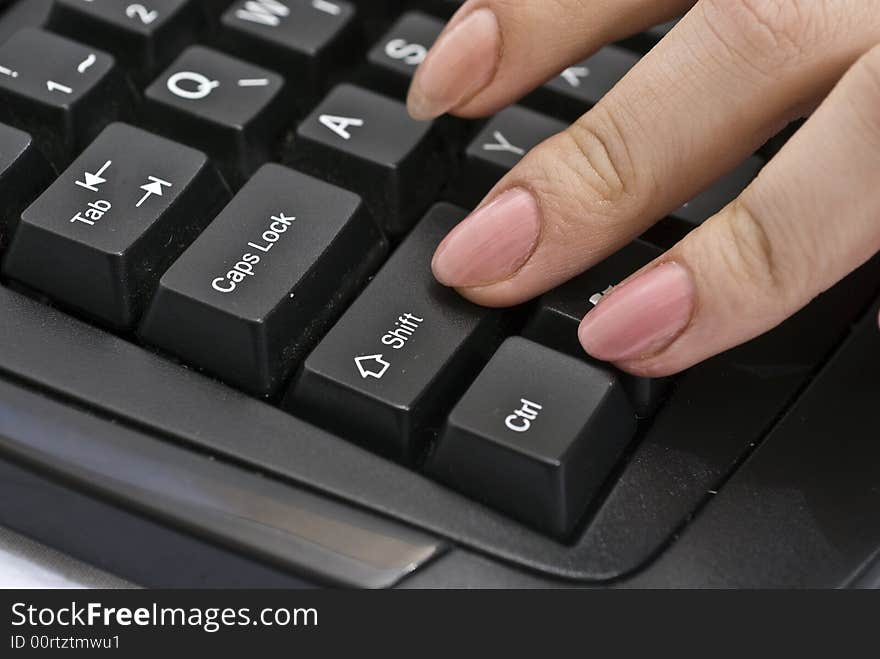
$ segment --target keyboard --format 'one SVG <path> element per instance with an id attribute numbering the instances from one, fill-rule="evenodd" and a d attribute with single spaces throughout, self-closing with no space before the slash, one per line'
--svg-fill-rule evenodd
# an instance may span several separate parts
<path id="1" fill-rule="evenodd" d="M 403 101 L 411 76 L 459 3 L 451 0 L 118 0 L 9 1 L 0 16 L 0 523 L 145 586 L 355 587 L 872 586 L 880 550 L 880 449 L 876 431 L 880 258 L 875 258 L 771 332 L 669 379 L 640 379 L 588 358 L 577 344 L 576 327 L 602 291 L 634 272 L 736 197 L 783 142 L 782 135 L 631 244 L 574 280 L 521 307 L 500 310 L 474 306 L 433 280 L 429 259 L 441 239 L 525 153 L 591 107 L 670 29 L 667 25 L 602 49 L 514 105 L 483 121 L 410 121 Z"/>

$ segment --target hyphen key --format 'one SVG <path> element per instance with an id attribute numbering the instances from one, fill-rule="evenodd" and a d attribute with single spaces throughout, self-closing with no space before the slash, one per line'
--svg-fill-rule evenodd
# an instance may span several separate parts
<path id="1" fill-rule="evenodd" d="M 304 369 L 286 401 L 286 405 L 383 453 L 399 456 L 411 455 L 423 433 L 440 420 L 496 345 L 504 316 L 499 311 L 475 306 L 435 281 L 430 270 L 431 255 L 445 234 L 466 215 L 464 211 L 446 204 L 435 206 L 407 238 L 369 286 L 305 362 Z"/>
<path id="2" fill-rule="evenodd" d="M 245 185 L 231 203 L 161 279 L 159 290 L 140 330 L 144 339 L 258 396 L 272 393 L 378 266 L 388 247 L 357 195 L 278 165 L 266 165 Z"/>

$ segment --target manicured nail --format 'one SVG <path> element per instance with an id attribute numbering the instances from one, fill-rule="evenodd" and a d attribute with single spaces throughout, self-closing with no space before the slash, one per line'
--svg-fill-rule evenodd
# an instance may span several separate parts
<path id="1" fill-rule="evenodd" d="M 673 261 L 658 266 L 614 289 L 583 319 L 578 332 L 581 344 L 590 355 L 604 361 L 615 362 L 629 361 L 657 354 L 669 346 L 685 330 L 691 319 L 695 306 L 695 287 L 688 270 Z"/>
<path id="2" fill-rule="evenodd" d="M 407 101 L 409 112 L 414 119 L 425 120 L 436 118 L 473 96 L 492 81 L 497 67 L 500 51 L 500 30 L 495 14 L 489 9 L 484 8 L 474 11 L 441 36 L 417 71 L 411 86 Z"/>
<path id="3" fill-rule="evenodd" d="M 455 228 L 442 242 L 435 253 L 432 264 L 434 275 L 444 285 L 454 287 L 471 287 L 491 284 L 508 278 L 518 271 L 531 256 L 537 244 L 541 223 L 539 208 L 532 194 L 523 188 L 514 188 L 500 195 L 493 201 L 473 213 Z"/>

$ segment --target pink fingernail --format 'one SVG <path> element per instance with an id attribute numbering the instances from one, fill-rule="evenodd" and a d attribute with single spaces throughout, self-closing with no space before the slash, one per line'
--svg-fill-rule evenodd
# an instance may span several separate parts
<path id="1" fill-rule="evenodd" d="M 488 7 L 474 11 L 441 36 L 419 68 L 414 78 L 407 101 L 409 112 L 413 118 L 421 120 L 433 119 L 448 111 L 474 95 L 491 82 L 498 64 L 500 52 L 500 29 L 494 13 Z"/>
<path id="2" fill-rule="evenodd" d="M 581 344 L 589 354 L 603 361 L 616 362 L 635 360 L 661 352 L 680 336 L 690 322 L 695 307 L 696 293 L 690 274 L 685 268 L 674 262 L 667 262 L 652 269 L 619 287 L 613 289 L 582 321 L 578 333 Z"/>
<path id="3" fill-rule="evenodd" d="M 453 287 L 468 287 L 491 284 L 508 278 L 521 268 L 530 257 L 537 244 L 541 222 L 539 208 L 531 193 L 522 188 L 514 188 L 500 195 L 493 201 L 472 214 L 461 223 L 445 238 L 436 251 L 432 263 L 434 275 L 442 284 Z"/>

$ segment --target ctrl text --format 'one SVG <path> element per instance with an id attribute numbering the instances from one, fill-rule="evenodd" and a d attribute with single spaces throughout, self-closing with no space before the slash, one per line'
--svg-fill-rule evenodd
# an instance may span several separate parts
<path id="1" fill-rule="evenodd" d="M 543 409 L 543 406 L 537 403 L 522 398 L 520 402 L 521 406 L 505 418 L 505 425 L 512 431 L 521 433 L 526 432 L 532 427 L 532 423 L 538 418 L 540 413 Z"/>

